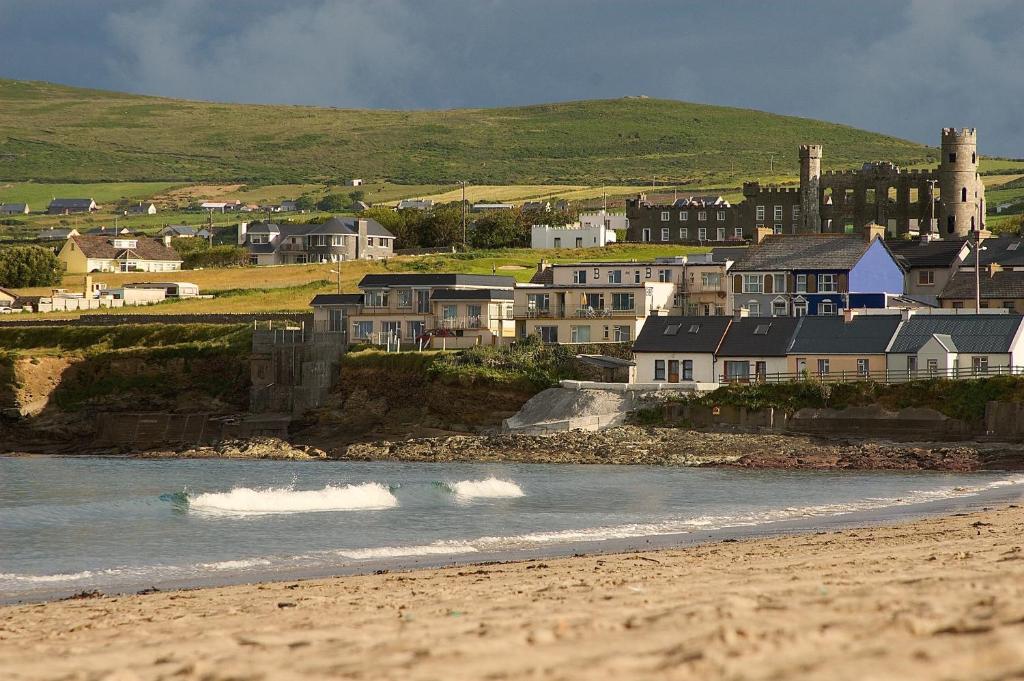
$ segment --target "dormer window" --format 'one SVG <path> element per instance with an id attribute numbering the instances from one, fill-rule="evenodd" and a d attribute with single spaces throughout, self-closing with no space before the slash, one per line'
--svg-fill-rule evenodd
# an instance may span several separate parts
<path id="1" fill-rule="evenodd" d="M 137 248 L 137 239 L 113 239 L 113 247 L 121 249 L 133 249 Z"/>

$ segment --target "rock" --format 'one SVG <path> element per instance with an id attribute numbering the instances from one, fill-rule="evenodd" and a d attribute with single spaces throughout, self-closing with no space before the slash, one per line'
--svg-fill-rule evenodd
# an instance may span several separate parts
<path id="1" fill-rule="evenodd" d="M 323 459 L 327 458 L 327 454 L 320 449 L 300 445 L 294 446 L 278 438 L 272 437 L 255 437 L 250 439 L 225 441 L 211 447 L 200 447 L 187 450 L 176 454 L 177 456 L 197 458 L 236 458 L 259 459 L 303 460 Z"/>

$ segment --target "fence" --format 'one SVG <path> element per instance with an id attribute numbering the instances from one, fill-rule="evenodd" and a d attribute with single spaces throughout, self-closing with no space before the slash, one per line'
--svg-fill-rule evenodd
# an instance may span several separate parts
<path id="1" fill-rule="evenodd" d="M 720 375 L 720 382 L 729 384 L 780 383 L 804 381 L 824 383 L 840 383 L 862 381 L 869 381 L 889 384 L 921 380 L 939 379 L 960 380 L 976 379 L 1000 376 L 1017 376 L 1024 375 L 1024 366 L 993 366 L 992 367 L 909 370 L 854 371 L 820 372 L 813 371 L 793 372 L 756 373 L 751 375 Z"/>

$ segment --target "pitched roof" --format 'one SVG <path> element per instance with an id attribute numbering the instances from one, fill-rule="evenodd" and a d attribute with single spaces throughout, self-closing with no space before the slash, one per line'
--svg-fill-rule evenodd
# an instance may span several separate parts
<path id="1" fill-rule="evenodd" d="M 891 344 L 888 351 L 892 353 L 916 353 L 933 335 L 948 335 L 959 352 L 992 353 L 1009 352 L 1012 341 L 1023 319 L 1020 315 L 1004 314 L 972 314 L 968 315 L 954 314 L 913 315 L 908 321 L 903 322 Z"/>
<path id="2" fill-rule="evenodd" d="M 726 316 L 652 316 L 647 318 L 633 345 L 633 352 L 713 353 L 717 351 L 732 321 L 732 317 Z"/>
<path id="3" fill-rule="evenodd" d="M 169 225 L 161 230 L 161 233 L 171 233 L 179 235 L 196 235 L 197 231 L 195 227 L 186 225 Z"/>
<path id="4" fill-rule="evenodd" d="M 802 318 L 786 317 L 748 317 L 733 321 L 718 352 L 719 356 L 783 356 L 787 354 L 798 325 Z"/>
<path id="5" fill-rule="evenodd" d="M 310 306 L 333 305 L 340 305 L 361 304 L 363 301 L 363 294 L 359 293 L 343 293 L 339 294 L 318 294 L 312 300 Z"/>
<path id="6" fill-rule="evenodd" d="M 144 237 L 130 240 L 136 241 L 136 246 L 130 249 L 115 247 L 113 243 L 121 237 L 94 235 L 77 235 L 69 237 L 69 241 L 74 242 L 87 258 L 108 259 L 128 258 L 143 260 L 181 262 L 182 258 L 173 249 L 166 246 L 160 240 Z"/>
<path id="7" fill-rule="evenodd" d="M 27 212 L 27 204 L 23 203 L 8 203 L 6 204 L 0 204 L 0 213 L 23 213 Z"/>
<path id="8" fill-rule="evenodd" d="M 719 247 L 711 249 L 711 256 L 712 262 L 722 263 L 728 260 L 736 261 L 747 253 L 749 248 L 748 246 L 732 246 L 730 247 Z"/>
<path id="9" fill-rule="evenodd" d="M 982 248 L 979 258 L 980 264 L 984 266 L 994 262 L 1006 267 L 1024 266 L 1024 237 L 1008 234 L 986 239 L 982 243 Z M 965 258 L 964 265 L 970 267 L 974 266 L 974 255 L 973 244 L 970 244 L 970 254 Z"/>
<path id="10" fill-rule="evenodd" d="M 431 296 L 431 300 L 455 300 L 459 301 L 468 300 L 512 300 L 513 296 L 513 291 L 509 289 L 471 289 L 467 290 L 447 289 L 437 289 L 432 292 Z"/>
<path id="11" fill-rule="evenodd" d="M 979 287 L 982 299 L 1009 299 L 1024 298 L 1024 271 L 1008 270 L 997 271 L 993 273 L 983 270 L 978 278 Z M 939 295 L 939 299 L 973 299 L 975 295 L 975 272 L 961 272 L 956 274 L 946 285 Z"/>
<path id="12" fill-rule="evenodd" d="M 744 254 L 733 265 L 733 271 L 770 271 L 799 269 L 816 270 L 842 270 L 851 269 L 863 255 L 870 244 L 860 236 L 841 234 L 801 234 L 797 235 L 769 235 L 759 244 L 749 246 Z"/>
<path id="13" fill-rule="evenodd" d="M 66 239 L 72 232 L 77 231 L 73 228 L 47 228 L 38 232 L 37 237 L 39 239 Z"/>
<path id="14" fill-rule="evenodd" d="M 74 198 L 70 199 L 64 198 L 55 198 L 49 203 L 49 208 L 80 208 L 89 209 L 94 202 L 92 198 Z"/>
<path id="15" fill-rule="evenodd" d="M 546 285 L 553 285 L 554 281 L 554 270 L 549 266 L 535 272 L 530 279 L 530 283 Z"/>
<path id="16" fill-rule="evenodd" d="M 882 315 L 856 315 L 849 322 L 840 316 L 804 316 L 798 327 L 789 353 L 824 354 L 879 354 L 885 352 L 902 319 L 900 314 L 886 314 Z"/>
<path id="17" fill-rule="evenodd" d="M 304 236 L 314 234 L 333 234 L 354 235 L 358 233 L 358 218 L 348 218 L 332 217 L 322 223 L 280 224 L 259 221 L 251 223 L 247 229 L 247 233 L 279 233 L 284 236 Z M 367 236 L 395 238 L 393 234 L 374 219 L 367 219 Z"/>
<path id="18" fill-rule="evenodd" d="M 509 276 L 464 274 L 397 273 L 393 274 L 366 274 L 358 284 L 358 288 L 379 288 L 399 286 L 422 286 L 426 287 L 443 286 L 471 286 L 489 288 L 514 288 L 516 282 L 514 278 Z"/>
<path id="19" fill-rule="evenodd" d="M 930 241 L 912 240 L 893 240 L 885 242 L 892 254 L 908 268 L 948 268 L 958 262 L 960 252 L 967 240 L 961 239 L 935 240 Z"/>

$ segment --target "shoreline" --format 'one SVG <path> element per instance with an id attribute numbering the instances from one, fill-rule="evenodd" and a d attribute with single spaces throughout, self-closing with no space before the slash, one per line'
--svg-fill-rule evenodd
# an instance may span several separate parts
<path id="1" fill-rule="evenodd" d="M 717 542 L 631 553 L 607 553 L 468 565 L 300 581 L 285 581 L 0 607 L 0 665 L 13 681 L 60 678 L 72 673 L 102 679 L 115 672 L 127 678 L 281 678 L 351 676 L 394 679 L 459 678 L 613 678 L 923 678 L 1010 675 L 1024 664 L 1024 553 L 1020 545 L 1024 509 L 1009 500 L 1022 498 L 1020 490 L 1002 495 L 977 495 L 967 507 L 914 520 L 840 528 L 809 527 L 804 533 L 721 538 Z"/>

